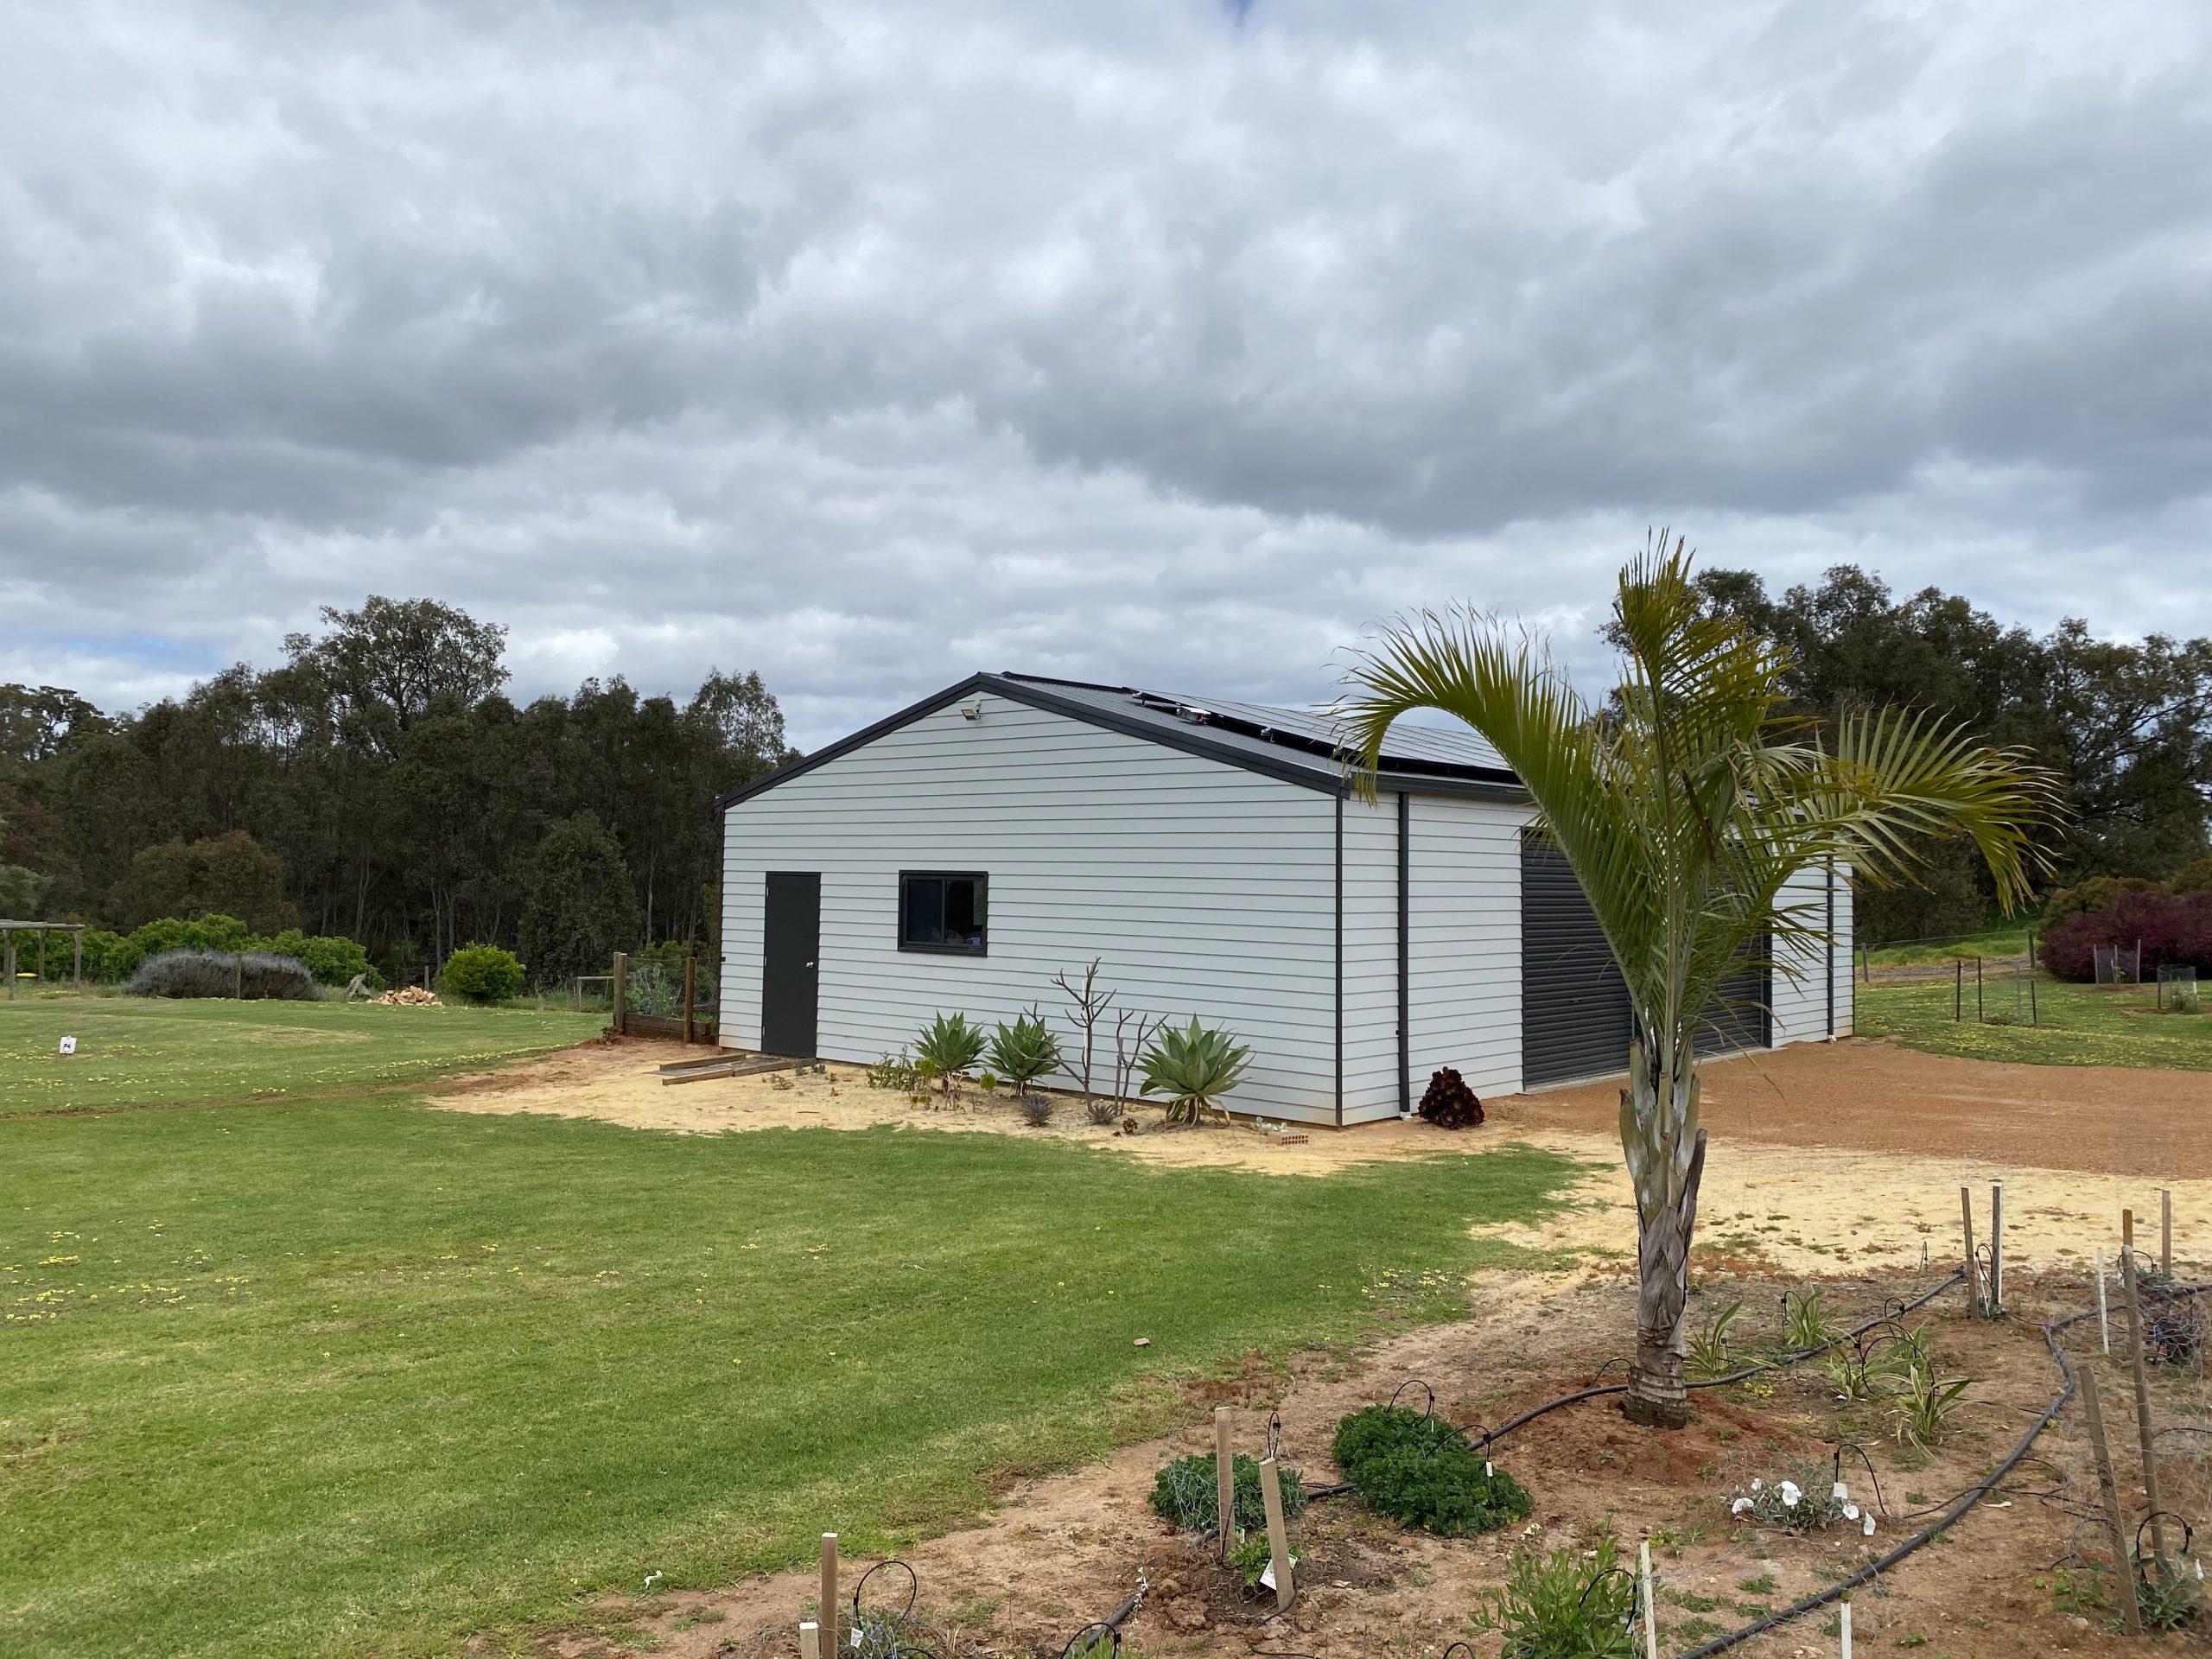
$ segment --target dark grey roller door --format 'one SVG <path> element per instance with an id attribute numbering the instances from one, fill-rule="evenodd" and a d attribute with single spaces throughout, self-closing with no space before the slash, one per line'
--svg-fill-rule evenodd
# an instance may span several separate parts
<path id="1" fill-rule="evenodd" d="M 1701 1057 L 1770 1046 L 1770 972 L 1764 965 L 1749 967 L 1722 982 L 1717 997 L 1697 1035 L 1696 1052 Z M 1768 954 L 1767 943 L 1763 938 L 1756 953 L 1763 960 Z"/>
<path id="2" fill-rule="evenodd" d="M 1588 901 L 1564 858 L 1547 842 L 1524 836 L 1522 851 L 1522 1087 L 1530 1088 L 1625 1071 L 1633 1024 L 1625 989 Z"/>
<path id="3" fill-rule="evenodd" d="M 1563 857 L 1547 843 L 1524 836 L 1522 853 L 1522 1016 L 1523 1088 L 1624 1072 L 1634 1027 L 1626 992 L 1586 898 Z M 1764 966 L 1751 967 L 1726 982 L 1697 1036 L 1697 1052 L 1706 1056 L 1770 1046 L 1770 975 Z"/>

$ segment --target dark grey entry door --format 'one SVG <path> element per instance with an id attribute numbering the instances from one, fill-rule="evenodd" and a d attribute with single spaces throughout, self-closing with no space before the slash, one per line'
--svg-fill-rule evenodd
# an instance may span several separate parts
<path id="1" fill-rule="evenodd" d="M 761 1045 L 765 1052 L 788 1058 L 812 1058 L 817 1054 L 819 975 L 820 874 L 817 873 L 767 872 L 766 878 L 761 1010 Z"/>

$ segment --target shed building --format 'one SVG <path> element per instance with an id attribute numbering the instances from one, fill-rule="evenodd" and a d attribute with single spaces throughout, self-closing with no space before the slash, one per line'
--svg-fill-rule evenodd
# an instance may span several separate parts
<path id="1" fill-rule="evenodd" d="M 721 1042 L 732 1047 L 864 1064 L 899 1049 L 939 1010 L 988 1023 L 1039 1006 L 1065 1036 L 1065 1001 L 1049 982 L 1097 957 L 1119 1007 L 1227 1027 L 1253 1049 L 1249 1074 L 1226 1103 L 1240 1112 L 1340 1127 L 1408 1111 L 1437 1067 L 1455 1066 L 1478 1095 L 1511 1093 L 1621 1071 L 1630 1029 L 1625 996 L 1580 887 L 1556 854 L 1525 833 L 1533 810 L 1509 767 L 1473 733 L 1397 725 L 1382 753 L 1375 804 L 1353 791 L 1336 728 L 1315 714 L 1010 673 L 976 675 L 723 798 Z M 1747 975 L 1713 1017 L 1712 1047 L 1764 1046 L 1849 1033 L 1852 985 L 1847 944 L 1796 971 Z M 1848 940 L 1851 891 L 1840 874 L 1815 868 L 1799 877 L 1794 896 Z"/>

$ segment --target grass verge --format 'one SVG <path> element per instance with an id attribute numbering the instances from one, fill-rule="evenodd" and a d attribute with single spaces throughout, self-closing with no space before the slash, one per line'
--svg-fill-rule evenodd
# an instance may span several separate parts
<path id="1" fill-rule="evenodd" d="M 2037 1025 L 1981 1023 L 1974 1018 L 1974 988 L 1969 979 L 1961 999 L 1966 1018 L 1954 1020 L 1955 987 L 1952 983 L 1856 987 L 1856 1030 L 1862 1036 L 1890 1039 L 1922 1052 L 1980 1059 L 2032 1064 L 2196 1070 L 2212 1069 L 2212 1014 L 2158 1013 L 2153 988 L 2099 988 L 2072 985 L 2042 976 L 2036 988 Z M 2003 1004 L 2009 1013 L 2013 1000 L 2008 988 Z"/>
<path id="2" fill-rule="evenodd" d="M 527 1008 L 411 1007 L 327 1002 L 175 1001 L 108 996 L 37 996 L 0 1004 L 0 1116 L 315 1094 L 398 1085 L 581 1042 L 604 1029 L 603 1017 Z M 64 1034 L 77 1038 L 77 1053 L 64 1058 L 58 1052 Z"/>
<path id="3" fill-rule="evenodd" d="M 1099 1147 L 931 1131 L 767 1132 L 712 1138 L 639 1133 L 588 1122 L 447 1114 L 391 1097 L 14 1119 L 0 1125 L 0 1648 L 10 1655 L 404 1655 L 452 1651 L 466 1636 L 585 1617 L 601 1592 L 702 1585 L 801 1560 L 824 1527 L 867 1552 L 953 1522 L 986 1504 L 994 1472 L 1058 1467 L 1189 1414 L 1178 1380 L 1258 1351 L 1359 1337 L 1386 1319 L 1446 1317 L 1465 1306 L 1464 1274 L 1516 1253 L 1468 1236 L 1469 1223 L 1535 1217 L 1574 1172 L 1563 1160 L 1521 1149 L 1349 1171 L 1324 1179 L 1147 1166 Z"/>

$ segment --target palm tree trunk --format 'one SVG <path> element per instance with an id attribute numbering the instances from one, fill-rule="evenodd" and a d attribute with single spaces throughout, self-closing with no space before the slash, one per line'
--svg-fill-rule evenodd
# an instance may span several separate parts
<path id="1" fill-rule="evenodd" d="M 1623 1142 L 1638 1211 L 1639 1275 L 1637 1359 L 1622 1409 L 1631 1422 L 1678 1428 L 1691 1416 L 1684 1382 L 1683 1321 L 1688 1294 L 1688 1262 L 1707 1147 L 1706 1133 L 1698 1125 L 1698 1090 L 1690 1043 L 1674 1044 L 1671 1054 L 1647 1039 L 1632 1048 L 1630 1087 L 1621 1093 Z"/>

